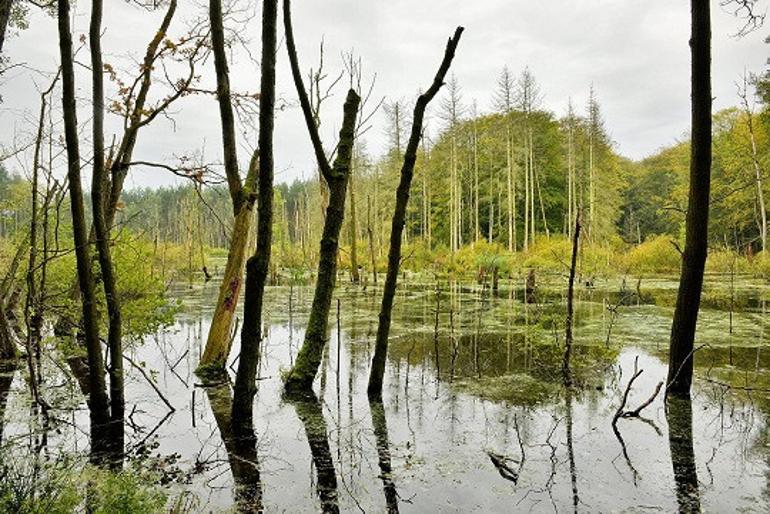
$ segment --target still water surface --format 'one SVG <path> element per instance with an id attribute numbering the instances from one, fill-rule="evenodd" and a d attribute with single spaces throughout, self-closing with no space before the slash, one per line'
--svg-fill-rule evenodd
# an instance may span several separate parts
<path id="1" fill-rule="evenodd" d="M 229 384 L 203 388 L 193 373 L 202 350 L 216 294 L 216 284 L 191 288 L 180 285 L 172 291 L 184 304 L 173 325 L 132 350 L 135 361 L 144 362 L 176 410 L 171 414 L 138 373 L 129 370 L 127 443 L 132 449 L 150 447 L 153 454 L 172 456 L 186 483 L 170 483 L 174 494 L 192 490 L 196 510 L 206 512 L 232 509 L 238 491 L 260 496 L 266 512 L 311 512 L 337 504 L 345 512 L 629 512 L 670 511 L 697 507 L 714 512 L 770 510 L 770 452 L 767 414 L 770 410 L 770 349 L 766 349 L 765 306 L 769 287 L 757 280 L 741 279 L 733 295 L 718 276 L 707 281 L 696 356 L 696 389 L 691 405 L 672 405 L 667 414 L 660 394 L 639 418 L 620 418 L 614 431 L 611 423 L 636 364 L 642 371 L 628 396 L 628 411 L 646 401 L 666 374 L 665 356 L 676 283 L 669 279 L 644 280 L 639 287 L 616 280 L 579 290 L 574 371 L 578 388 L 564 390 L 559 372 L 563 347 L 564 277 L 552 277 L 541 284 L 536 305 L 525 305 L 521 288 L 505 282 L 496 294 L 476 284 L 439 284 L 414 280 L 398 290 L 382 407 L 367 403 L 366 388 L 380 296 L 378 289 L 339 285 L 339 326 L 333 306 L 327 354 L 315 385 L 317 401 L 294 403 L 282 400 L 280 373 L 291 365 L 301 343 L 313 288 L 281 286 L 268 288 L 265 339 L 254 413 L 258 451 L 245 462 L 221 436 L 228 433 Z M 73 403 L 72 422 L 48 443 L 69 450 L 87 450 L 88 413 L 76 389 L 60 394 Z M 25 433 L 21 376 L 16 376 L 6 411 L 6 438 Z"/>

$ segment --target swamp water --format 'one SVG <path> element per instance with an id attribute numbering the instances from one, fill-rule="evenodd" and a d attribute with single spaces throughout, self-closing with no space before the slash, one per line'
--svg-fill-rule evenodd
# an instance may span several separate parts
<path id="1" fill-rule="evenodd" d="M 140 374 L 128 367 L 126 441 L 129 453 L 164 457 L 169 493 L 201 512 L 234 510 L 236 498 L 260 497 L 265 512 L 312 512 L 336 505 L 344 512 L 643 512 L 701 508 L 710 512 L 770 511 L 770 348 L 766 348 L 765 301 L 770 298 L 770 286 L 748 278 L 738 280 L 733 293 L 724 277 L 708 277 L 699 324 L 695 390 L 691 404 L 672 404 L 667 414 L 660 394 L 637 418 L 619 418 L 614 431 L 612 421 L 636 365 L 642 371 L 631 388 L 626 409 L 633 410 L 650 397 L 659 381 L 665 380 L 668 336 L 677 283 L 668 279 L 645 279 L 639 287 L 616 280 L 578 288 L 573 359 L 574 389 L 561 386 L 565 279 L 541 279 L 536 306 L 524 304 L 522 289 L 504 281 L 496 294 L 474 283 L 449 285 L 407 280 L 397 294 L 382 406 L 368 404 L 366 390 L 381 290 L 339 283 L 339 327 L 333 303 L 328 347 L 315 386 L 318 401 L 294 402 L 282 400 L 280 373 L 291 365 L 301 344 L 313 287 L 277 286 L 267 290 L 265 323 L 267 327 L 254 410 L 257 455 L 240 453 L 227 441 L 230 385 L 202 388 L 193 372 L 204 344 L 218 285 L 213 281 L 204 287 L 177 286 L 172 292 L 184 305 L 172 326 L 129 351 L 133 360 L 144 365 L 175 409 L 172 414 Z M 76 382 L 52 361 L 46 363 L 47 384 L 55 401 L 54 429 L 46 432 L 44 454 L 86 454 L 88 446 L 88 412 Z M 32 427 L 23 371 L 0 373 L 0 392 L 7 391 L 2 443 L 22 447 L 40 439 L 40 427 Z"/>

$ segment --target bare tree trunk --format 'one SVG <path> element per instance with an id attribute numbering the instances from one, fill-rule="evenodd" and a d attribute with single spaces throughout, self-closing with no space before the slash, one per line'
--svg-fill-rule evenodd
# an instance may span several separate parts
<path id="1" fill-rule="evenodd" d="M 367 194 L 367 230 L 371 263 L 373 282 L 377 285 L 377 278 L 376 259 L 374 245 L 374 237 L 371 222 L 371 199 Z"/>
<path id="2" fill-rule="evenodd" d="M 751 150 L 752 163 L 754 168 L 756 185 L 757 202 L 759 206 L 760 222 L 760 235 L 763 253 L 766 249 L 768 225 L 766 207 L 764 196 L 761 164 L 759 159 L 754 128 L 754 115 L 749 104 L 747 89 L 747 80 L 744 74 L 743 85 L 739 92 L 745 116 L 746 116 L 746 123 L 749 134 L 749 139 Z"/>
<path id="3" fill-rule="evenodd" d="M 105 155 L 103 127 L 104 123 L 104 92 L 101 41 L 102 0 L 93 0 L 89 36 L 89 42 L 91 50 L 93 121 L 93 148 L 92 199 L 93 223 L 96 235 L 95 239 L 108 313 L 108 345 L 110 357 L 110 364 L 108 370 L 110 379 L 111 457 L 115 463 L 122 462 L 124 446 L 124 414 L 125 408 L 121 308 L 113 263 L 110 250 L 110 232 L 105 215 L 105 194 L 104 187 L 108 179 L 105 164 Z"/>
<path id="4" fill-rule="evenodd" d="M 256 155 L 252 157 L 245 184 L 241 182 L 237 157 L 237 144 L 226 51 L 221 0 L 210 0 L 209 11 L 211 26 L 211 41 L 214 57 L 217 85 L 217 98 L 219 106 L 223 146 L 224 166 L 235 219 L 224 277 L 208 334 L 205 350 L 197 372 L 219 372 L 223 370 L 230 351 L 232 323 L 239 298 L 240 288 L 243 275 L 246 250 L 249 238 L 255 198 L 253 191 L 256 181 L 257 168 Z"/>
<path id="5" fill-rule="evenodd" d="M 357 224 L 356 215 L 355 192 L 354 171 L 352 167 L 351 168 L 348 188 L 350 207 L 350 213 L 349 230 L 351 272 L 351 276 L 354 283 L 360 283 L 360 277 L 358 268 L 357 249 Z"/>
<path id="6" fill-rule="evenodd" d="M 253 397 L 256 391 L 255 383 L 260 357 L 260 352 L 263 302 L 271 255 L 273 215 L 273 182 L 274 170 L 273 147 L 275 88 L 276 41 L 278 0 L 264 0 L 262 22 L 262 45 L 259 126 L 259 150 L 258 211 L 256 251 L 247 264 L 246 286 L 244 304 L 244 318 L 241 335 L 241 350 L 234 391 L 234 399 L 232 413 L 236 428 L 243 426 L 253 433 L 252 410 Z"/>
<path id="7" fill-rule="evenodd" d="M 321 362 L 323 350 L 325 346 L 329 312 L 336 279 L 339 237 L 344 219 L 346 192 L 349 178 L 358 109 L 361 99 L 352 88 L 347 93 L 334 166 L 330 166 L 322 145 L 317 126 L 314 122 L 310 104 L 299 67 L 291 20 L 290 0 L 284 0 L 283 9 L 287 48 L 294 81 L 310 137 L 318 163 L 329 189 L 329 202 L 326 213 L 319 255 L 318 272 L 314 296 L 303 345 L 292 368 L 287 375 L 284 386 L 287 392 L 312 391 L 312 384 Z"/>
<path id="8" fill-rule="evenodd" d="M 694 338 L 701 297 L 704 270 L 707 252 L 711 162 L 712 158 L 711 149 L 711 110 L 712 106 L 710 66 L 711 62 L 711 50 L 710 3 L 706 0 L 691 0 L 692 33 L 690 43 L 692 59 L 691 67 L 692 105 L 692 133 L 689 195 L 686 219 L 686 240 L 682 260 L 681 277 L 671 332 L 667 386 L 667 393 L 676 396 L 689 397 L 693 372 Z"/>
<path id="9" fill-rule="evenodd" d="M 571 365 L 571 356 L 573 341 L 573 331 L 574 309 L 573 303 L 574 293 L 574 284 L 576 272 L 580 230 L 580 220 L 577 216 L 574 226 L 572 252 L 567 295 L 567 313 L 565 327 L 565 349 L 563 357 L 562 370 L 564 382 L 567 387 L 572 386 Z"/>
<path id="10" fill-rule="evenodd" d="M 222 370 L 230 353 L 231 334 L 232 326 L 239 297 L 246 256 L 246 249 L 253 216 L 253 206 L 248 208 L 242 208 L 236 217 L 233 227 L 227 261 L 214 313 L 208 335 L 205 349 L 200 362 L 199 370 Z"/>
<path id="11" fill-rule="evenodd" d="M 473 158 L 474 202 L 474 242 L 478 241 L 481 237 L 479 216 L 480 212 L 479 199 L 479 180 L 478 157 L 478 136 L 476 116 L 474 113 L 473 130 Z M 490 234 L 490 243 L 492 238 Z"/>
<path id="12" fill-rule="evenodd" d="M 425 111 L 428 105 L 438 92 L 442 85 L 455 53 L 463 28 L 458 26 L 453 37 L 448 40 L 444 57 L 432 84 L 426 92 L 419 96 L 415 106 L 411 133 L 405 154 L 399 183 L 396 193 L 396 204 L 392 220 L 387 274 L 384 287 L 373 360 L 367 391 L 370 399 L 380 399 L 385 367 L 392 310 L 401 258 L 402 235 L 419 142 L 422 134 L 422 127 Z"/>
<path id="13" fill-rule="evenodd" d="M 506 159 L 507 181 L 507 205 L 508 227 L 508 250 L 511 252 L 516 251 L 515 230 L 514 202 L 515 203 L 513 184 L 513 175 L 512 164 L 510 126 L 506 126 Z"/>
<path id="14" fill-rule="evenodd" d="M 525 156 L 525 176 L 524 187 L 525 191 L 524 204 L 524 234 L 523 247 L 526 252 L 529 246 L 530 228 L 530 212 L 529 207 L 530 201 L 529 197 L 530 195 L 529 176 L 530 178 L 529 163 L 528 136 L 525 131 L 525 144 L 524 148 Z"/>
<path id="15" fill-rule="evenodd" d="M 59 42 L 62 70 L 64 126 L 68 165 L 68 176 L 76 260 L 83 315 L 83 333 L 88 356 L 90 393 L 89 406 L 91 424 L 92 458 L 98 462 L 104 453 L 106 440 L 105 430 L 108 426 L 110 415 L 104 375 L 104 366 L 99 337 L 98 318 L 88 239 L 88 231 L 85 219 L 80 172 L 80 158 L 75 97 L 75 81 L 73 63 L 72 40 L 70 30 L 70 9 L 69 0 L 58 0 L 58 22 Z"/>

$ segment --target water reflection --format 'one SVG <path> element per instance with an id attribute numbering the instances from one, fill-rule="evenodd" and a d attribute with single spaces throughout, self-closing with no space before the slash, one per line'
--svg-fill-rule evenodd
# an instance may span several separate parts
<path id="1" fill-rule="evenodd" d="M 735 385 L 727 397 L 724 388 L 701 380 L 691 408 L 706 422 L 696 424 L 697 436 L 689 439 L 689 465 L 678 444 L 694 427 L 678 431 L 672 418 L 672 451 L 668 453 L 665 410 L 658 400 L 644 412 L 654 425 L 632 421 L 622 425 L 622 435 L 639 478 L 633 481 L 611 423 L 626 381 L 617 371 L 631 367 L 638 354 L 644 372 L 632 389 L 629 403 L 640 406 L 666 372 L 665 353 L 655 352 L 656 343 L 667 339 L 671 312 L 657 306 L 621 306 L 614 318 L 610 348 L 606 348 L 607 311 L 601 289 L 579 291 L 572 369 L 575 387 L 566 392 L 561 383 L 563 340 L 563 294 L 551 303 L 544 273 L 539 285 L 539 305 L 526 305 L 520 292 L 501 284 L 501 295 L 495 298 L 476 286 L 441 287 L 437 298 L 435 282 L 421 286 L 405 283 L 394 311 L 394 330 L 386 370 L 385 405 L 369 405 L 365 392 L 370 360 L 369 347 L 379 307 L 377 290 L 340 286 L 341 335 L 332 323 L 318 397 L 282 400 L 281 373 L 292 361 L 306 322 L 312 297 L 312 288 L 269 288 L 266 295 L 268 337 L 264 347 L 259 394 L 255 399 L 254 431 L 241 437 L 230 423 L 231 391 L 227 383 L 196 394 L 206 394 L 213 409 L 195 407 L 192 376 L 210 319 L 208 295 L 184 290 L 186 309 L 157 345 L 150 341 L 134 351 L 179 411 L 156 429 L 137 431 L 136 426 L 153 426 L 168 413 L 146 380 L 129 370 L 126 395 L 137 407 L 130 409 L 128 440 L 153 439 L 161 456 L 177 454 L 183 472 L 192 470 L 192 484 L 180 486 L 197 495 L 201 511 L 311 512 L 315 511 L 418 512 L 573 512 L 694 511 L 767 510 L 767 417 L 770 412 L 770 352 L 758 351 L 762 336 L 760 313 L 735 317 L 736 342 L 742 330 L 756 330 L 756 335 L 733 348 L 733 366 L 729 366 L 728 346 L 719 340 L 727 321 L 726 313 L 704 310 L 700 320 L 711 345 L 698 352 L 700 374 Z M 89 418 L 81 402 L 70 423 L 56 423 L 50 433 L 52 450 L 85 442 Z M 14 393 L 6 406 L 5 443 L 27 433 L 28 403 Z M 699 490 L 688 469 L 694 472 L 693 450 L 702 455 L 713 480 Z M 54 369 L 49 369 L 48 384 L 70 383 Z M 755 389 L 748 400 L 735 391 L 747 385 Z M 671 478 L 672 456 L 678 487 Z M 50 397 L 63 389 L 50 387 Z"/>
<path id="2" fill-rule="evenodd" d="M 313 392 L 306 394 L 284 394 L 283 399 L 293 406 L 299 419 L 303 424 L 310 449 L 314 466 L 316 471 L 316 491 L 321 503 L 322 512 L 339 513 L 337 477 L 328 438 L 328 431 L 321 404 Z"/>
<path id="3" fill-rule="evenodd" d="M 14 378 L 17 367 L 16 363 L 12 361 L 0 362 L 0 445 L 2 444 L 5 421 L 5 412 L 8 399 L 8 395 Z"/>
<path id="4" fill-rule="evenodd" d="M 392 478 L 392 469 L 390 448 L 386 415 L 382 402 L 373 401 L 369 403 L 378 456 L 378 461 L 387 510 L 389 514 L 399 513 L 398 496 L 395 484 Z"/>
<path id="5" fill-rule="evenodd" d="M 666 415 L 669 427 L 669 441 L 672 465 L 676 489 L 676 494 L 680 512 L 700 512 L 700 498 L 698 480 L 693 446 L 692 427 L 692 407 L 691 400 L 687 399 L 667 398 Z"/>
<path id="6" fill-rule="evenodd" d="M 258 513 L 263 512 L 262 498 L 262 487 L 257 452 L 255 432 L 250 424 L 240 423 L 233 425 L 231 416 L 232 392 L 229 383 L 225 381 L 219 384 L 203 388 L 207 397 L 228 456 L 228 460 L 235 484 L 235 501 L 239 512 L 248 513 Z"/>

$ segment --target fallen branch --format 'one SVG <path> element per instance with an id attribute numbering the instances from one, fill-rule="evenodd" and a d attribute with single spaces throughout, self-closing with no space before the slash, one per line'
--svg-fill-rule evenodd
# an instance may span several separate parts
<path id="1" fill-rule="evenodd" d="M 151 386 L 154 390 L 160 399 L 161 399 L 171 412 L 177 411 L 164 395 L 155 383 L 149 376 L 144 369 L 129 357 L 123 353 L 123 358 L 135 369 L 139 371 L 145 379 Z"/>
<path id="2" fill-rule="evenodd" d="M 628 411 L 624 410 L 633 384 L 638 377 L 643 373 L 643 369 L 638 369 L 638 356 L 636 356 L 634 363 L 634 372 L 625 389 L 621 403 L 613 417 L 612 424 L 614 429 L 618 419 L 623 418 L 639 418 L 642 410 L 650 405 L 654 401 L 663 385 L 662 381 L 657 384 L 652 395 L 636 409 Z"/>

